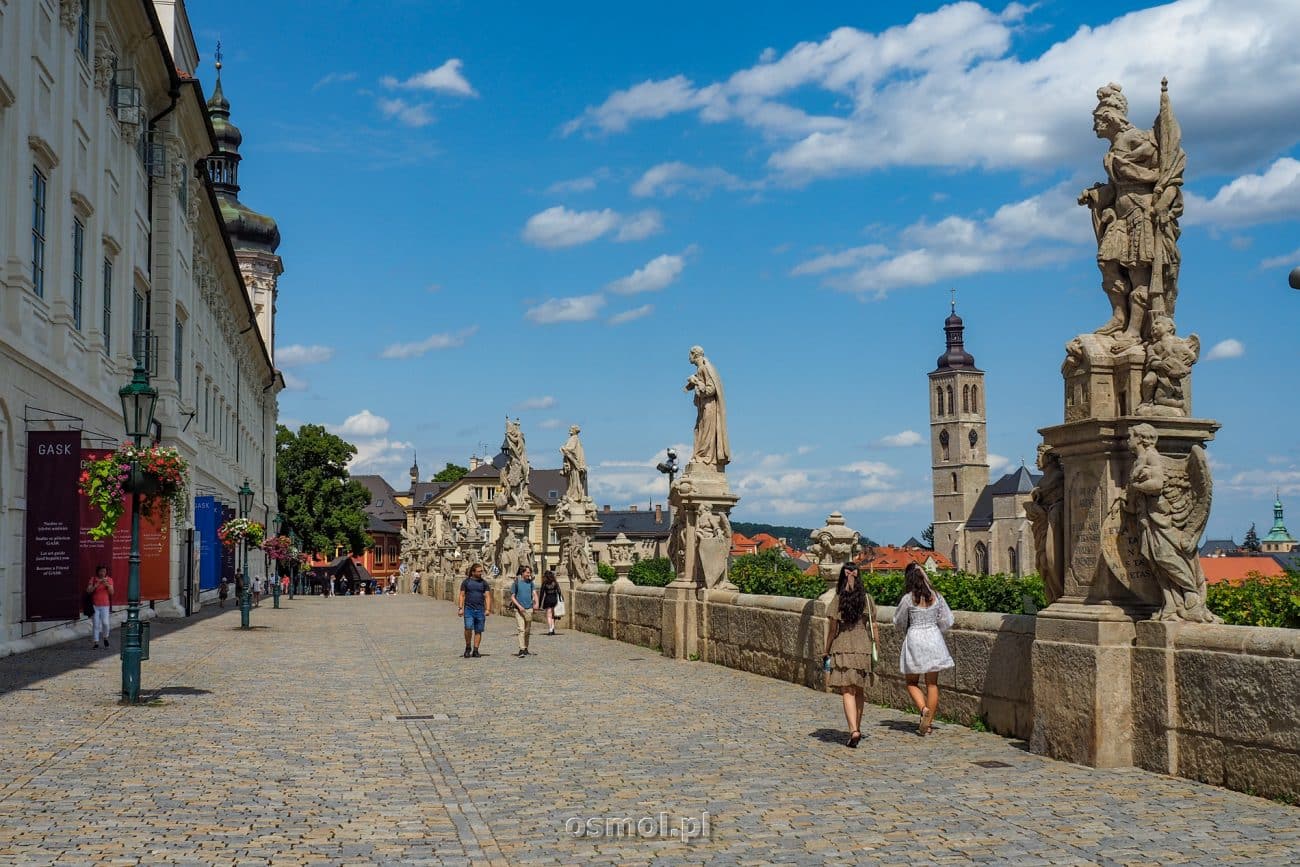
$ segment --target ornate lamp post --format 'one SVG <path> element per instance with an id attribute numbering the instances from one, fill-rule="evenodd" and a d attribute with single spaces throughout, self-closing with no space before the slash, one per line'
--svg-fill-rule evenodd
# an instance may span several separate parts
<path id="1" fill-rule="evenodd" d="M 131 467 L 130 486 L 132 498 L 131 539 L 129 559 L 128 604 L 121 655 L 122 661 L 122 699 L 128 703 L 138 703 L 143 652 L 140 613 L 140 506 L 143 477 L 138 462 L 133 461 Z M 138 353 L 132 381 L 119 390 L 126 433 L 138 449 L 152 427 L 158 392 L 150 384 L 143 359 Z"/>
<path id="2" fill-rule="evenodd" d="M 240 601 L 241 619 L 241 629 L 250 629 L 250 616 L 252 596 L 251 591 L 251 582 L 248 570 L 248 550 L 247 537 L 240 541 L 243 550 L 242 559 L 242 596 Z M 241 518 L 247 518 L 250 514 L 254 497 L 254 493 L 247 478 L 238 492 L 239 512 Z"/>
<path id="3" fill-rule="evenodd" d="M 273 608 L 279 609 L 280 605 L 281 589 L 281 584 L 280 577 L 278 573 L 278 560 L 277 562 L 276 573 L 274 576 L 272 592 L 273 598 Z M 277 513 L 275 518 L 276 530 L 276 535 L 279 536 L 283 534 L 284 518 L 282 514 Z"/>

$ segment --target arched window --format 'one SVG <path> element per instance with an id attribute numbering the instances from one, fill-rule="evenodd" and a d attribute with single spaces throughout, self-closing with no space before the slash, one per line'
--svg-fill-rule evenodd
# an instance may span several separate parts
<path id="1" fill-rule="evenodd" d="M 958 474 L 954 472 L 951 475 L 951 477 L 953 492 L 960 492 Z"/>
<path id="2" fill-rule="evenodd" d="M 964 413 L 970 411 L 970 391 L 969 386 L 964 385 L 962 391 L 962 405 Z"/>
<path id="3" fill-rule="evenodd" d="M 981 541 L 975 545 L 975 551 L 976 569 L 979 575 L 989 575 L 989 569 L 988 548 Z"/>
<path id="4" fill-rule="evenodd" d="M 937 416 L 944 416 L 944 396 L 942 387 L 936 387 L 936 394 Z"/>
<path id="5" fill-rule="evenodd" d="M 941 451 L 942 460 L 946 462 L 950 460 L 949 443 L 949 436 L 948 431 L 945 429 L 940 432 L 939 440 Z"/>
<path id="6" fill-rule="evenodd" d="M 956 414 L 956 406 L 953 386 L 949 385 L 946 390 L 947 392 L 947 407 L 950 414 Z"/>
<path id="7" fill-rule="evenodd" d="M 1008 561 L 1010 574 L 1016 577 L 1020 577 L 1020 568 L 1018 558 L 1018 554 L 1015 548 L 1012 547 L 1008 549 Z"/>
<path id="8" fill-rule="evenodd" d="M 979 397 L 978 386 L 972 386 L 971 391 L 971 411 L 976 413 L 980 412 L 979 405 Z"/>

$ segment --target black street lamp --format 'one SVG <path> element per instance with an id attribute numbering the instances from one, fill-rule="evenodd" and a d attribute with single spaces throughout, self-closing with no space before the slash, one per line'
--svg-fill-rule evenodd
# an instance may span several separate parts
<path id="1" fill-rule="evenodd" d="M 240 601 L 241 619 L 241 629 L 250 629 L 250 617 L 252 596 L 251 591 L 251 583 L 248 568 L 248 544 L 246 535 L 240 542 L 243 550 L 242 561 L 242 589 L 243 593 Z M 247 477 L 237 495 L 239 505 L 240 517 L 246 519 L 250 515 L 254 497 L 254 493 L 249 484 Z"/>
<path id="2" fill-rule="evenodd" d="M 1297 267 L 1290 272 L 1289 277 L 1289 284 L 1293 289 L 1300 290 L 1300 267 Z"/>
<path id="3" fill-rule="evenodd" d="M 138 703 L 143 652 L 142 629 L 140 618 L 140 519 L 143 476 L 138 461 L 132 460 L 129 482 L 132 500 L 127 616 L 123 632 L 122 657 L 122 700 L 128 703 Z M 158 393 L 151 385 L 142 357 L 137 354 L 132 381 L 119 390 L 126 433 L 138 449 L 152 428 Z"/>
<path id="4" fill-rule="evenodd" d="M 279 567 L 277 562 L 273 582 L 272 592 L 273 598 L 273 608 L 280 609 L 281 585 L 280 576 L 278 573 Z M 277 513 L 275 519 L 276 533 L 277 537 L 282 535 L 285 521 L 283 514 Z"/>
<path id="5" fill-rule="evenodd" d="M 666 460 L 657 464 L 656 469 L 662 473 L 668 475 L 670 487 L 671 488 L 676 474 L 679 468 L 677 461 L 677 453 L 672 447 L 666 448 Z"/>

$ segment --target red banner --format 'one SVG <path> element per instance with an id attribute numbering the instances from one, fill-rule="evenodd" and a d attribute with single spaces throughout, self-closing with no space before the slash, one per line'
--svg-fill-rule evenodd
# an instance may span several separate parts
<path id="1" fill-rule="evenodd" d="M 79 616 L 82 584 L 77 573 L 77 547 L 79 533 L 78 492 L 80 440 L 80 431 L 35 431 L 28 434 L 26 462 L 26 511 L 25 586 L 26 620 L 73 620 Z"/>
<path id="2" fill-rule="evenodd" d="M 100 541 L 90 538 L 88 528 L 98 525 L 102 512 L 81 495 L 80 575 L 89 576 L 99 564 L 107 565 L 114 583 L 113 606 L 126 606 L 128 597 L 129 563 L 131 536 L 131 494 L 125 494 L 123 511 L 112 535 Z M 170 504 L 160 503 L 154 511 L 160 514 L 152 517 L 142 515 L 140 541 L 141 567 L 140 597 L 142 601 L 168 599 L 170 594 Z M 84 449 L 81 453 L 82 466 L 109 454 L 112 450 Z"/>

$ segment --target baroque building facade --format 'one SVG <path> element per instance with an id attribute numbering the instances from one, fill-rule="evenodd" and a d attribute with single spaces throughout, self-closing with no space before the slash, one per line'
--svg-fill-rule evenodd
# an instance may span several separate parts
<path id="1" fill-rule="evenodd" d="M 984 372 L 975 366 L 975 359 L 964 347 L 964 321 L 955 313 L 955 303 L 944 325 L 946 344 L 934 370 L 928 374 L 931 437 L 934 550 L 947 558 L 957 570 L 985 574 L 1001 573 L 1019 575 L 1034 571 L 1035 556 L 1034 539 L 1023 507 L 1039 477 L 1022 467 L 990 483 Z"/>
<path id="2" fill-rule="evenodd" d="M 232 506 L 245 478 L 255 490 L 254 518 L 267 522 L 275 513 L 274 442 L 278 392 L 283 386 L 272 359 L 273 284 L 264 315 L 247 288 L 262 272 L 236 254 L 247 240 L 228 232 L 224 205 L 206 169 L 208 158 L 223 145 L 197 75 L 198 53 L 182 0 L 0 0 L 0 366 L 0 646 L 56 633 L 63 624 L 25 619 L 28 434 L 39 431 L 80 431 L 82 448 L 112 447 L 124 438 L 118 389 L 129 381 L 138 356 L 145 361 L 158 394 L 153 439 L 177 447 L 192 467 L 188 516 L 174 521 L 168 535 L 169 597 L 156 602 L 163 611 L 191 610 L 216 593 L 200 590 L 193 517 L 195 496 Z M 262 557 L 249 558 L 254 578 L 264 567 Z"/>

